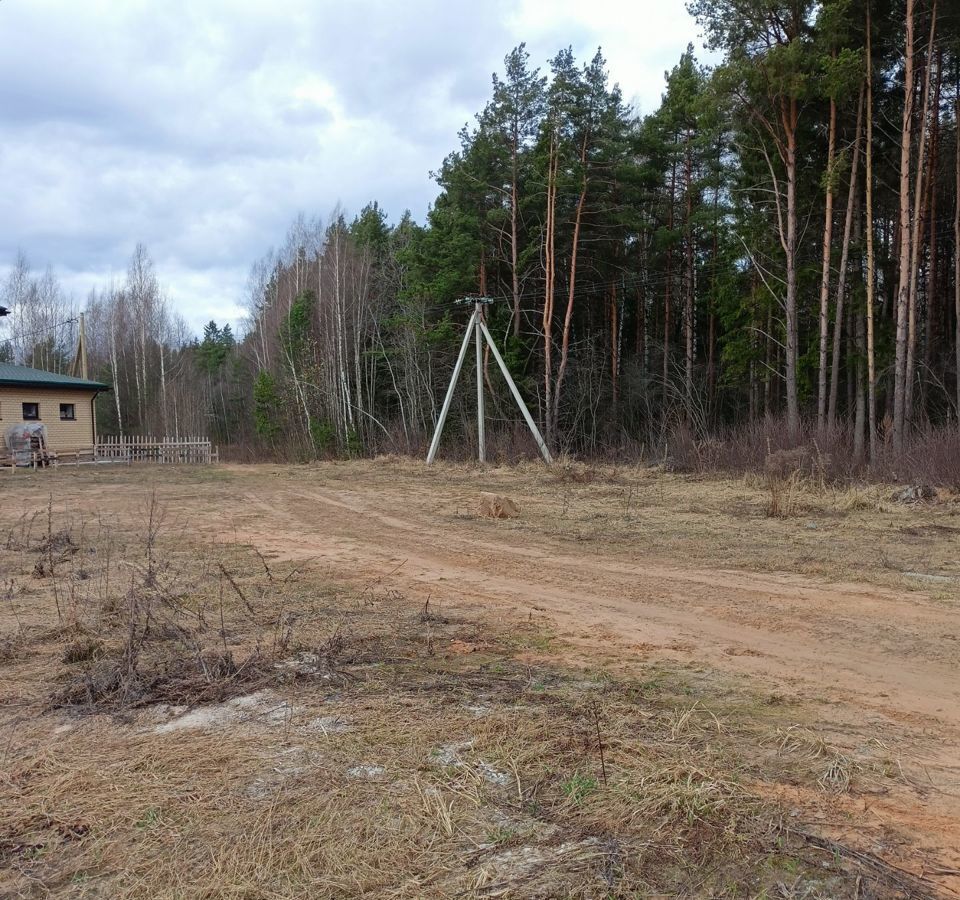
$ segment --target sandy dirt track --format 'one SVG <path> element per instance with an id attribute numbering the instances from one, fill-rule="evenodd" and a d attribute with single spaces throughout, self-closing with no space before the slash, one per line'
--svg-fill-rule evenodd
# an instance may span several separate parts
<path id="1" fill-rule="evenodd" d="M 463 515 L 476 504 L 459 489 L 444 495 L 430 489 L 413 495 L 407 482 L 390 492 L 384 485 L 355 481 L 348 487 L 270 487 L 245 491 L 240 508 L 227 513 L 222 532 L 282 558 L 322 558 L 337 575 L 366 578 L 387 577 L 388 584 L 455 605 L 479 604 L 516 613 L 545 613 L 554 618 L 563 637 L 586 646 L 644 654 L 659 653 L 765 679 L 773 689 L 793 689 L 825 699 L 849 701 L 892 718 L 954 728 L 960 725 L 960 611 L 947 603 L 929 601 L 921 594 L 861 584 L 828 582 L 791 574 L 763 573 L 685 565 L 682 560 L 651 559 L 628 549 L 579 548 L 554 537 L 515 533 L 507 524 Z"/>
<path id="2" fill-rule="evenodd" d="M 621 669 L 659 659 L 727 677 L 746 676 L 761 691 L 815 705 L 824 728 L 851 750 L 872 741 L 890 748 L 903 774 L 897 790 L 863 801 L 864 828 L 879 842 L 886 823 L 914 832 L 924 859 L 900 858 L 903 868 L 920 873 L 938 865 L 945 896 L 959 896 L 960 864 L 960 612 L 956 586 L 945 576 L 930 590 L 842 577 L 832 578 L 772 569 L 768 559 L 750 559 L 754 546 L 747 530 L 740 557 L 710 562 L 710 548 L 665 551 L 643 526 L 644 509 L 608 539 L 584 539 L 584 530 L 553 528 L 554 516 L 564 515 L 569 498 L 539 475 L 465 469 L 428 470 L 405 462 L 289 468 L 227 466 L 221 478 L 187 484 L 151 472 L 148 479 L 179 522 L 201 530 L 210 541 L 251 543 L 269 558 L 317 560 L 338 580 L 374 581 L 402 592 L 414 603 L 441 603 L 445 609 L 482 608 L 488 616 L 547 617 L 572 658 Z M 474 514 L 481 489 L 509 492 L 524 509 L 519 521 L 483 520 Z M 97 482 L 78 478 L 78 494 L 106 509 L 129 504 L 131 486 Z M 937 552 L 950 558 L 958 541 L 946 525 L 938 525 Z M 585 504 L 603 490 L 586 483 L 573 491 Z M 762 517 L 753 519 L 750 529 L 767 529 Z"/>

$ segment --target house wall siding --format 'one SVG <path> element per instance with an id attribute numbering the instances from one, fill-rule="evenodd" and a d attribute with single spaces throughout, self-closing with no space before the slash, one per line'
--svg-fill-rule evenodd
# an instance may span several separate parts
<path id="1" fill-rule="evenodd" d="M 6 429 L 11 425 L 22 423 L 22 403 L 38 403 L 40 410 L 40 422 L 45 425 L 49 449 L 60 451 L 69 451 L 93 448 L 94 442 L 94 426 L 91 402 L 95 395 L 94 391 L 63 388 L 7 386 L 0 385 L 0 448 L 6 449 L 5 437 Z M 75 407 L 76 421 L 60 421 L 60 403 L 73 403 Z"/>

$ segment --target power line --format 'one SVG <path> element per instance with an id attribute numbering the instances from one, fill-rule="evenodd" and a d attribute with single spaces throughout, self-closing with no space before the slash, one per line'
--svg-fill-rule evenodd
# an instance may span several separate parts
<path id="1" fill-rule="evenodd" d="M 60 328 L 72 324 L 76 324 L 79 320 L 75 317 L 58 323 L 54 323 L 26 333 L 21 333 L 18 337 L 22 340 L 28 339 L 52 330 Z M 11 311 L 7 310 L 0 315 L 9 315 Z M 7 308 L 0 308 L 5 310 Z"/>

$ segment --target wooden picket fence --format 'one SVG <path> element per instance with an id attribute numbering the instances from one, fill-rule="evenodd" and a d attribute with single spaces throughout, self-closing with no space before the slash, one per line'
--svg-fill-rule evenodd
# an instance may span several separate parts
<path id="1" fill-rule="evenodd" d="M 150 462 L 160 464 L 210 464 L 218 461 L 218 449 L 213 447 L 209 439 L 196 436 L 164 436 L 121 435 L 101 437 L 93 450 L 96 461 Z"/>

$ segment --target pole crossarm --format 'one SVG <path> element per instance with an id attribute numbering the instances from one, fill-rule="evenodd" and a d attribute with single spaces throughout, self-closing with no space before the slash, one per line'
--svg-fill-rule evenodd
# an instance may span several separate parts
<path id="1" fill-rule="evenodd" d="M 484 296 L 467 296 L 454 301 L 454 305 L 475 305 L 489 305 L 495 302 L 495 298 Z"/>

